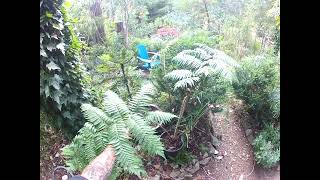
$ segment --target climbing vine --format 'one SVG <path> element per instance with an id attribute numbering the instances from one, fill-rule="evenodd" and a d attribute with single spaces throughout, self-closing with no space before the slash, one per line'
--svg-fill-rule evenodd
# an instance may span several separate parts
<path id="1" fill-rule="evenodd" d="M 71 21 L 68 17 L 65 9 L 68 4 L 62 4 L 63 0 L 42 0 L 40 3 L 40 105 L 42 109 L 54 119 L 54 125 L 64 130 L 67 136 L 73 135 L 84 125 L 84 119 L 79 107 L 82 103 L 89 102 L 91 96 L 87 86 L 89 79 L 86 75 L 80 60 L 80 56 L 82 44 L 74 33 L 71 25 Z"/>

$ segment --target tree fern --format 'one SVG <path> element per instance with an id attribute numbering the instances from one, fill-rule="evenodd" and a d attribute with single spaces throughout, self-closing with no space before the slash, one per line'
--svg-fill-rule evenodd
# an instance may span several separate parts
<path id="1" fill-rule="evenodd" d="M 149 84 L 144 85 L 132 98 L 129 102 L 129 108 L 131 112 L 140 113 L 142 113 L 146 111 L 149 104 L 151 104 L 152 100 L 152 96 L 155 94 L 155 90 L 152 84 L 151 83 L 147 83 Z"/>
<path id="2" fill-rule="evenodd" d="M 159 111 L 151 111 L 153 112 L 148 112 L 145 118 L 145 119 L 149 125 L 161 124 L 165 124 L 169 122 L 170 122 L 170 120 L 177 117 L 177 116 L 170 113 Z"/>
<path id="3" fill-rule="evenodd" d="M 184 68 L 184 69 L 173 70 L 166 75 L 165 74 L 165 78 L 177 81 L 174 86 L 174 90 L 181 89 L 185 89 L 188 87 L 195 87 L 202 78 L 203 77 L 207 77 L 211 75 L 221 74 L 227 79 L 231 80 L 233 73 L 234 67 L 239 65 L 237 62 L 223 52 L 216 49 L 213 49 L 207 46 L 201 44 L 197 44 L 199 47 L 192 50 L 185 50 L 177 54 L 177 56 L 172 59 Z"/>
<path id="4" fill-rule="evenodd" d="M 105 94 L 104 103 L 104 111 L 89 104 L 84 104 L 80 107 L 87 121 L 83 128 L 79 130 L 79 134 L 73 139 L 72 143 L 63 148 L 63 154 L 67 159 L 66 163 L 70 170 L 83 170 L 97 155 L 101 153 L 108 144 L 112 145 L 115 151 L 116 158 L 115 171 L 111 174 L 114 179 L 121 169 L 122 170 L 138 176 L 145 175 L 146 173 L 143 167 L 143 163 L 137 150 L 136 150 L 134 141 L 149 155 L 157 155 L 164 156 L 163 152 L 164 148 L 160 140 L 159 136 L 155 135 L 155 131 L 151 123 L 166 123 L 176 116 L 172 114 L 163 112 L 148 112 L 147 106 L 151 105 L 152 96 L 155 92 L 155 90 L 151 84 L 147 84 L 140 89 L 132 98 L 127 105 L 117 94 L 111 91 L 107 91 Z"/>
<path id="5" fill-rule="evenodd" d="M 193 72 L 189 70 L 181 69 L 177 70 L 174 70 L 166 75 L 165 74 L 165 78 L 167 78 L 173 80 L 181 80 L 187 78 L 189 78 L 193 76 Z"/>
<path id="6" fill-rule="evenodd" d="M 180 88 L 182 89 L 186 89 L 187 87 L 191 87 L 191 88 L 195 86 L 196 85 L 196 81 L 197 82 L 201 79 L 198 77 L 189 77 L 191 78 L 186 78 L 181 80 L 176 83 L 175 82 L 174 89 L 175 90 L 176 90 Z"/>

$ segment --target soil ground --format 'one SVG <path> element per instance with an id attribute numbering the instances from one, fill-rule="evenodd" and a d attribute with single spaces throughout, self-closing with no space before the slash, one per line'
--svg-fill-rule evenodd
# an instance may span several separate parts
<path id="1" fill-rule="evenodd" d="M 215 115 L 215 131 L 222 136 L 221 145 L 216 149 L 224 156 L 221 160 L 213 159 L 205 166 L 200 168 L 200 170 L 193 175 L 193 179 L 218 180 L 280 180 L 280 165 L 277 166 L 271 169 L 265 169 L 255 164 L 252 148 L 245 133 L 247 124 L 249 123 L 250 119 L 248 115 L 239 101 L 233 101 L 227 111 L 226 115 L 219 114 Z M 50 180 L 51 178 L 53 168 L 60 165 L 64 166 L 64 160 L 61 156 L 60 148 L 64 147 L 68 142 L 63 137 L 61 133 L 48 129 L 48 135 L 47 146 L 41 147 L 41 154 L 43 155 L 40 159 L 40 179 L 45 180 Z M 146 168 L 150 177 L 160 173 L 162 179 L 174 179 L 169 176 L 172 169 L 169 164 L 165 165 L 162 160 L 153 157 L 153 162 L 146 165 Z M 61 176 L 67 174 L 62 170 L 57 172 L 56 179 L 61 179 Z M 128 179 L 136 179 L 138 178 L 131 177 Z M 254 133 L 256 129 L 251 127 Z"/>
<path id="2" fill-rule="evenodd" d="M 245 129 L 243 124 L 248 123 L 250 118 L 243 108 L 243 107 L 239 101 L 233 101 L 230 107 L 226 117 L 219 115 L 215 116 L 216 125 L 215 129 L 218 133 L 222 135 L 222 140 L 221 145 L 216 149 L 223 154 L 224 154 L 224 158 L 221 160 L 216 160 L 210 161 L 206 167 L 204 167 L 197 172 L 197 175 L 205 179 L 228 180 L 278 180 L 280 179 L 280 164 L 274 168 L 270 169 L 265 169 L 255 164 L 254 157 L 252 147 L 248 140 L 245 133 Z"/>

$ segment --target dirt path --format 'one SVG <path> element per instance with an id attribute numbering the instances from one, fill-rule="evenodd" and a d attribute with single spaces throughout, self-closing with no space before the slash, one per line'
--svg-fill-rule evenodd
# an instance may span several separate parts
<path id="1" fill-rule="evenodd" d="M 217 150 L 225 156 L 221 161 L 216 159 L 209 162 L 207 166 L 203 167 L 196 175 L 201 176 L 205 179 L 228 180 L 241 180 L 239 179 L 248 180 L 280 180 L 280 172 L 279 170 L 280 166 L 269 170 L 258 167 L 255 163 L 253 154 L 252 147 L 249 142 L 243 127 L 243 120 L 246 116 L 243 109 L 241 109 L 241 105 L 239 102 L 235 102 L 229 109 L 229 113 L 224 117 L 221 115 L 217 115 L 215 119 L 216 126 L 215 128 L 218 133 L 222 135 L 222 141 L 220 146 Z"/>

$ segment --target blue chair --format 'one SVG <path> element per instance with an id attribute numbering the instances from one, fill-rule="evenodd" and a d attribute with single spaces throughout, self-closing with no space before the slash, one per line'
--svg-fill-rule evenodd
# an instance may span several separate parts
<path id="1" fill-rule="evenodd" d="M 138 52 L 138 56 L 137 56 L 139 64 L 141 61 L 142 63 L 142 69 L 148 70 L 155 67 L 156 66 L 160 64 L 160 54 L 158 53 L 152 52 L 148 52 L 145 45 L 141 44 L 138 44 L 137 46 Z M 149 54 L 153 56 L 151 58 L 149 55 Z"/>

